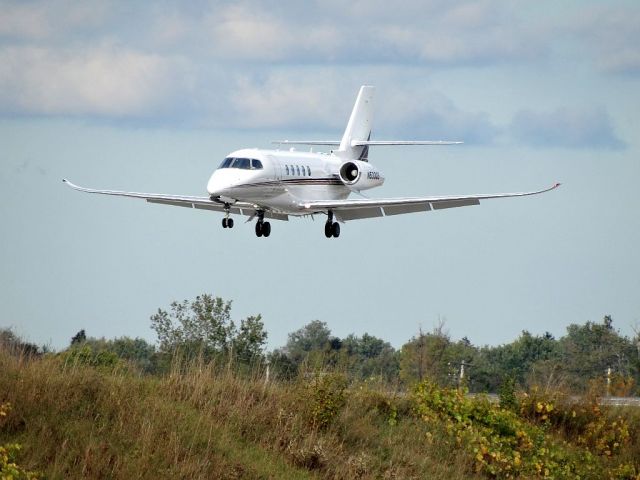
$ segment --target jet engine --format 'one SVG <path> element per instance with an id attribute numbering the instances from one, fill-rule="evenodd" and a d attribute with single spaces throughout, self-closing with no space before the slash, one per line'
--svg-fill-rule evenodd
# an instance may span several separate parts
<path id="1" fill-rule="evenodd" d="M 381 186 L 384 182 L 384 178 L 379 170 L 374 167 L 370 163 L 357 160 L 352 160 L 342 164 L 339 170 L 339 177 L 343 184 L 353 191 L 359 191 Z"/>

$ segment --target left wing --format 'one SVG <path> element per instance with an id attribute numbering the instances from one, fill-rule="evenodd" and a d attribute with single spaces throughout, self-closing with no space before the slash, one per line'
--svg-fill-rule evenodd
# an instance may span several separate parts
<path id="1" fill-rule="evenodd" d="M 130 192 L 110 190 L 100 190 L 83 187 L 74 184 L 66 179 L 62 179 L 65 184 L 74 189 L 82 192 L 144 199 L 150 203 L 169 205 L 224 212 L 224 204 L 212 200 L 208 197 L 176 195 L 148 193 Z M 256 210 L 261 206 L 255 204 L 244 202 L 235 202 L 230 209 L 230 213 L 252 216 L 256 214 Z M 265 212 L 265 217 L 282 220 L 289 220 L 287 215 L 269 211 L 269 209 L 262 208 Z"/>
<path id="2" fill-rule="evenodd" d="M 527 196 L 544 193 L 559 187 L 561 183 L 557 183 L 550 187 L 539 191 L 512 193 L 488 194 L 457 196 L 413 197 L 407 197 L 383 199 L 365 199 L 321 201 L 305 202 L 302 206 L 311 213 L 331 210 L 341 221 L 385 216 L 458 207 L 480 204 L 480 200 L 495 198 L 503 198 Z"/>

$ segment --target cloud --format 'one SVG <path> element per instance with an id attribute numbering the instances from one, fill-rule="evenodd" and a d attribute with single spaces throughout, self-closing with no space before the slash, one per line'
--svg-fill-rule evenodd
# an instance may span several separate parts
<path id="1" fill-rule="evenodd" d="M 541 53 L 546 48 L 543 37 L 534 37 L 528 25 L 519 20 L 515 11 L 496 1 L 487 0 L 483 2 L 451 1 L 403 2 L 395 8 L 389 8 L 388 2 L 357 2 L 346 5 L 336 2 L 308 4 L 302 9 L 297 2 L 269 3 L 246 0 L 226 6 L 214 5 L 202 21 L 194 19 L 192 30 L 208 32 L 209 54 L 216 58 L 238 61 L 320 64 L 331 62 L 402 64 L 406 63 L 444 65 L 492 64 L 506 61 L 519 62 Z"/>
<path id="2" fill-rule="evenodd" d="M 590 8 L 585 9 L 578 18 L 576 25 L 570 27 L 581 41 L 587 45 L 596 65 L 601 71 L 612 74 L 619 74 L 636 75 L 640 74 L 640 11 L 636 6 L 632 7 L 616 5 L 597 5 Z"/>
<path id="3" fill-rule="evenodd" d="M 91 2 L 77 2 L 70 0 L 52 0 L 44 2 L 16 2 L 0 0 L 0 38 L 5 37 L 21 40 L 34 40 L 38 41 L 49 40 L 55 37 L 67 38 L 75 31 L 89 31 L 104 22 L 110 10 L 110 2 L 103 0 L 95 0 Z"/>
<path id="4" fill-rule="evenodd" d="M 233 88 L 228 107 L 231 113 L 224 118 L 226 124 L 245 128 L 294 129 L 301 131 L 327 131 L 338 139 L 345 127 L 359 87 L 358 73 L 328 72 L 322 74 L 322 82 L 318 82 L 317 71 L 297 72 L 284 71 L 261 78 L 239 77 Z M 454 102 L 441 93 L 422 88 L 393 88 L 394 80 L 379 82 L 375 101 L 374 124 L 374 138 L 381 139 L 392 136 L 408 139 L 460 139 L 470 143 L 491 143 L 499 130 L 490 120 L 488 114 L 481 112 L 466 112 L 457 107 Z"/>
<path id="5" fill-rule="evenodd" d="M 0 48 L 0 111 L 36 115 L 86 115 L 122 117 L 147 115 L 171 108 L 177 91 L 188 87 L 188 73 L 183 63 L 178 59 L 167 58 L 154 54 L 147 54 L 110 46 L 76 50 L 60 50 L 44 48 L 15 46 Z"/>
<path id="6" fill-rule="evenodd" d="M 627 146 L 616 134 L 609 115 L 604 108 L 582 109 L 560 108 L 551 112 L 536 112 L 529 110 L 520 110 L 514 117 L 509 130 L 515 140 L 524 144 L 536 147 L 589 148 L 612 149 L 622 149 Z"/>

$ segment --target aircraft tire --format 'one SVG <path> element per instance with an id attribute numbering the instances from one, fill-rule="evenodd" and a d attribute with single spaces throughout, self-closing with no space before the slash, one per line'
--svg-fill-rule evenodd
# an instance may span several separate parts
<path id="1" fill-rule="evenodd" d="M 263 226 L 262 222 L 258 221 L 257 223 L 256 221 L 255 232 L 257 237 L 261 237 L 263 234 L 263 230 L 262 226 Z"/>
<path id="2" fill-rule="evenodd" d="M 227 221 L 227 228 L 233 228 L 234 224 L 234 220 L 232 218 L 228 218 Z"/>
<path id="3" fill-rule="evenodd" d="M 262 235 L 265 237 L 269 237 L 269 236 L 271 232 L 271 227 L 269 222 L 264 222 L 262 226 Z"/>
<path id="4" fill-rule="evenodd" d="M 223 228 L 227 228 L 228 226 L 227 218 L 223 218 L 222 221 L 222 226 Z"/>
<path id="5" fill-rule="evenodd" d="M 325 234 L 326 238 L 331 238 L 333 235 L 332 223 L 326 222 L 325 225 Z"/>
<path id="6" fill-rule="evenodd" d="M 340 227 L 339 223 L 335 222 L 334 222 L 331 227 L 331 231 L 332 235 L 334 238 L 338 238 L 340 235 Z"/>

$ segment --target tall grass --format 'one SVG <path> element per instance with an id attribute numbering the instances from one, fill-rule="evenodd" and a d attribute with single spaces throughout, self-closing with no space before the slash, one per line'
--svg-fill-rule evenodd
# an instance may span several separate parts
<path id="1" fill-rule="evenodd" d="M 0 427 L 0 444 L 11 441 L 22 444 L 19 461 L 26 468 L 40 471 L 48 478 L 426 478 L 434 479 L 472 478 L 469 462 L 452 449 L 425 442 L 426 426 L 413 415 L 407 399 L 394 396 L 373 385 L 352 386 L 340 394 L 338 382 L 332 386 L 331 376 L 300 379 L 291 383 L 266 382 L 261 370 L 238 375 L 232 365 L 175 360 L 169 373 L 163 376 L 145 376 L 122 364 L 97 368 L 51 355 L 42 357 L 24 356 L 0 349 L 0 403 L 10 402 L 13 407 Z M 317 411 L 326 416 L 320 423 Z"/>

